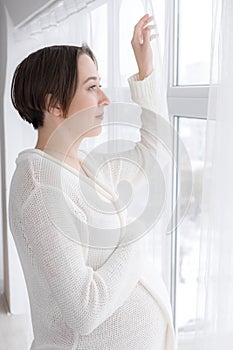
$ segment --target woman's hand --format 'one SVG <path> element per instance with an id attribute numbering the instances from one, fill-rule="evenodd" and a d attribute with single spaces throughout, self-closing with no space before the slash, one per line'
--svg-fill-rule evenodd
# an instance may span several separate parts
<path id="1" fill-rule="evenodd" d="M 157 26 L 155 25 L 149 25 L 147 24 L 153 20 L 153 16 L 150 17 L 147 13 L 139 21 L 135 26 L 134 31 L 133 37 L 131 41 L 132 46 L 137 63 L 139 71 L 139 79 L 142 80 L 152 73 L 153 69 L 153 56 L 150 41 L 154 39 L 158 35 L 151 35 L 151 30 Z"/>

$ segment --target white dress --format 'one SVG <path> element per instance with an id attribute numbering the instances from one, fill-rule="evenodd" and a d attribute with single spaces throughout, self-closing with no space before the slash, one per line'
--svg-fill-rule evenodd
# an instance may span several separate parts
<path id="1" fill-rule="evenodd" d="M 22 265 L 28 290 L 34 336 L 31 350 L 53 350 L 57 349 L 94 350 L 174 350 L 174 340 L 169 299 L 160 276 L 153 273 L 154 281 L 145 269 L 143 237 L 133 243 L 115 248 L 109 247 L 104 249 L 80 245 L 86 240 L 87 225 L 101 223 L 102 228 L 108 230 L 115 223 L 119 230 L 115 230 L 115 237 L 109 235 L 110 242 L 115 244 L 121 233 L 121 225 L 124 215 L 112 211 L 111 215 L 91 208 L 85 200 L 82 191 L 84 187 L 91 193 L 95 180 L 91 176 L 92 163 L 81 163 L 85 173 L 81 173 L 67 164 L 63 164 L 55 158 L 38 149 L 30 149 L 20 153 L 16 161 L 17 166 L 12 181 L 10 190 L 9 211 L 10 226 Z M 145 93 L 144 104 L 148 108 L 146 104 L 148 92 L 153 94 L 156 89 L 155 76 L 154 72 L 142 82 L 137 82 L 137 74 L 129 80 L 133 98 L 137 102 L 136 94 L 141 101 Z M 120 173 L 120 163 L 105 169 L 97 182 L 96 190 L 101 192 L 109 206 L 115 206 L 110 188 L 106 185 L 109 172 Z M 144 166 L 149 166 L 144 150 L 153 140 L 145 134 L 134 150 L 142 157 Z M 142 116 L 142 124 L 151 124 L 152 115 L 145 112 Z M 127 169 L 127 176 L 130 176 L 130 169 Z"/>

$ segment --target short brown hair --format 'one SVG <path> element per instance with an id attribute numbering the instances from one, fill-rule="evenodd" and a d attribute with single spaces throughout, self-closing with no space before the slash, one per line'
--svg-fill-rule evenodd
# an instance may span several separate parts
<path id="1" fill-rule="evenodd" d="M 43 127 L 44 117 L 44 112 L 46 109 L 46 96 L 51 93 L 51 98 L 49 102 L 49 107 L 59 103 L 65 115 L 67 112 L 76 90 L 78 81 L 77 62 L 80 55 L 87 54 L 94 62 L 97 67 L 97 62 L 95 57 L 88 45 L 85 43 L 80 46 L 55 46 L 45 47 L 31 54 L 18 65 L 13 76 L 11 88 L 11 96 L 12 102 L 22 118 L 33 125 L 34 129 L 38 129 L 39 126 Z"/>

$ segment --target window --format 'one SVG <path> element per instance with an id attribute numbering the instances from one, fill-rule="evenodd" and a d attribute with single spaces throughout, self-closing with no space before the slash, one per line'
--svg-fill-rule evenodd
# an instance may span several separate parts
<path id="1" fill-rule="evenodd" d="M 187 188 L 188 178 L 187 170 L 183 165 L 178 143 L 173 146 L 176 153 L 178 171 L 173 171 L 173 193 L 180 194 L 176 209 L 176 218 L 178 223 L 171 236 L 171 295 L 175 327 L 178 338 L 178 349 L 192 349 L 190 338 L 196 327 L 202 327 L 201 320 L 196 319 L 196 311 L 199 259 L 199 242 L 201 225 L 200 221 L 203 171 L 204 167 L 206 122 L 208 105 L 208 88 L 210 72 L 210 56 L 212 9 L 212 0 L 203 1 L 197 0 L 171 0 L 171 20 L 170 43 L 168 59 L 169 72 L 168 95 L 168 102 L 170 115 L 174 128 L 174 136 L 176 133 L 185 147 L 190 159 L 192 171 L 192 191 L 189 207 L 183 218 L 181 215 L 189 192 Z"/>

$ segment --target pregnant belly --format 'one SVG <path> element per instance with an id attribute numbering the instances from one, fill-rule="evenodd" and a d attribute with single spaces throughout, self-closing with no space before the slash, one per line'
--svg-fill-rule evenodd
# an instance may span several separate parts
<path id="1" fill-rule="evenodd" d="M 138 283 L 125 303 L 120 307 L 106 320 L 100 325 L 90 334 L 86 336 L 80 336 L 77 350 L 128 350 L 164 350 L 164 343 L 167 325 L 162 312 L 158 304 L 144 286 L 139 281 Z"/>

